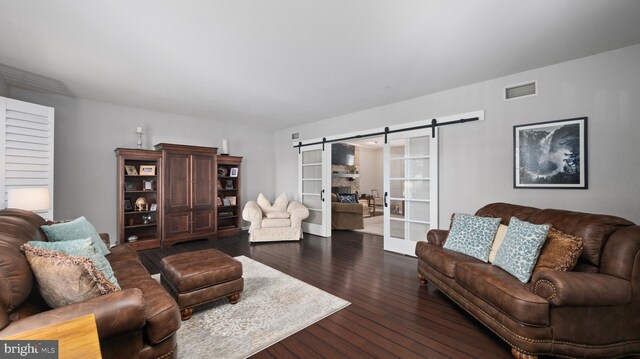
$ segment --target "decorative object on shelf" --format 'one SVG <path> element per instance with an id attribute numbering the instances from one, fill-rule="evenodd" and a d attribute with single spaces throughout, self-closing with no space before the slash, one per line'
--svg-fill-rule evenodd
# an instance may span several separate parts
<path id="1" fill-rule="evenodd" d="M 225 189 L 234 189 L 233 180 L 227 180 L 225 185 Z"/>
<path id="2" fill-rule="evenodd" d="M 134 218 L 130 217 L 129 219 L 128 217 L 127 224 L 128 226 L 132 226 L 136 223 L 135 222 Z"/>
<path id="3" fill-rule="evenodd" d="M 143 181 L 143 190 L 146 191 L 153 191 L 154 189 L 154 181 L 152 180 L 147 180 Z"/>
<path id="4" fill-rule="evenodd" d="M 225 197 L 229 200 L 230 205 L 235 206 L 237 204 L 236 201 L 236 196 L 227 196 L 229 197 Z"/>
<path id="5" fill-rule="evenodd" d="M 137 137 L 137 147 L 138 149 L 142 149 L 142 136 L 143 134 L 142 127 L 137 127 L 136 131 Z"/>
<path id="6" fill-rule="evenodd" d="M 138 236 L 134 235 L 127 237 L 127 242 L 134 242 L 138 240 L 139 238 Z"/>
<path id="7" fill-rule="evenodd" d="M 230 169 L 230 177 L 238 177 L 238 168 L 236 167 Z"/>
<path id="8" fill-rule="evenodd" d="M 227 155 L 229 154 L 228 149 L 228 142 L 226 138 L 224 139 L 222 139 L 222 148 L 220 154 L 223 155 Z"/>
<path id="9" fill-rule="evenodd" d="M 140 175 L 145 176 L 155 176 L 156 165 L 141 165 L 140 168 Z"/>
<path id="10" fill-rule="evenodd" d="M 218 170 L 218 175 L 221 176 L 227 176 L 228 172 L 228 169 L 225 167 L 219 167 Z"/>
<path id="11" fill-rule="evenodd" d="M 144 197 L 140 197 L 135 201 L 136 211 L 144 211 L 148 210 L 148 204 L 145 198 Z"/>
<path id="12" fill-rule="evenodd" d="M 136 183 L 134 182 L 126 182 L 125 185 L 125 190 L 128 191 L 135 191 L 137 190 Z"/>
<path id="13" fill-rule="evenodd" d="M 21 188 L 9 189 L 7 195 L 7 208 L 16 208 L 31 211 L 38 211 L 50 209 L 51 205 L 50 197 L 48 188 L 44 187 L 39 188 Z"/>
<path id="14" fill-rule="evenodd" d="M 150 211 L 157 211 L 157 205 L 158 204 L 154 203 L 150 205 Z"/>
<path id="15" fill-rule="evenodd" d="M 222 184 L 220 180 L 217 180 L 217 189 L 223 189 L 223 188 Z"/>
<path id="16" fill-rule="evenodd" d="M 146 215 L 142 215 L 142 219 L 144 224 L 147 224 L 152 223 L 152 216 L 149 214 L 144 214 Z"/>
<path id="17" fill-rule="evenodd" d="M 229 199 L 225 197 L 223 200 L 224 207 L 225 206 L 230 206 L 231 204 L 230 205 L 230 201 Z"/>
<path id="18" fill-rule="evenodd" d="M 219 195 L 217 198 L 217 205 L 219 206 L 223 206 L 223 202 L 221 197 Z"/>
<path id="19" fill-rule="evenodd" d="M 132 176 L 138 175 L 138 173 L 136 167 L 131 165 L 125 165 L 126 174 Z"/>
<path id="20" fill-rule="evenodd" d="M 125 199 L 124 202 L 124 207 L 125 211 L 129 211 L 133 210 L 133 207 L 130 199 Z"/>
<path id="21" fill-rule="evenodd" d="M 514 188 L 550 188 L 587 189 L 587 117 L 576 118 L 514 126 Z"/>

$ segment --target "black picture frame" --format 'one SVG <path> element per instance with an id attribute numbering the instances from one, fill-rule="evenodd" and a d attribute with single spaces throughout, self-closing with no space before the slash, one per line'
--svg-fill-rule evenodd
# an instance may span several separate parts
<path id="1" fill-rule="evenodd" d="M 133 209 L 132 203 L 130 198 L 129 200 L 128 198 L 124 200 L 124 207 L 125 211 L 132 211 Z"/>
<path id="2" fill-rule="evenodd" d="M 584 117 L 575 118 L 535 123 L 513 126 L 513 161 L 514 165 L 513 184 L 514 188 L 547 189 L 588 189 L 588 148 L 587 144 L 588 134 L 587 128 L 588 118 Z"/>
<path id="3" fill-rule="evenodd" d="M 137 189 L 137 184 L 134 182 L 125 182 L 125 190 L 128 191 L 136 191 Z"/>
<path id="4" fill-rule="evenodd" d="M 234 185 L 233 180 L 226 180 L 225 187 L 225 189 L 234 189 Z"/>

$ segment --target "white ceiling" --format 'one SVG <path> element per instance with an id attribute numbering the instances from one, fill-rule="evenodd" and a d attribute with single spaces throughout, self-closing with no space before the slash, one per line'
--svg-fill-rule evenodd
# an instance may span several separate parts
<path id="1" fill-rule="evenodd" d="M 500 0 L 453 1 L 439 0 L 234 0 L 144 0 L 0 0 L 0 63 L 59 82 L 77 97 L 205 118 L 263 124 L 271 128 L 281 128 L 413 98 L 438 91 L 640 43 L 640 0 L 548 0 L 526 1 Z"/>

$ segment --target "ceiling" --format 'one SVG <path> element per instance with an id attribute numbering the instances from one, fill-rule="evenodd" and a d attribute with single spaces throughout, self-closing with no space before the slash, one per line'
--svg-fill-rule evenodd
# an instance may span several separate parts
<path id="1" fill-rule="evenodd" d="M 467 1 L 425 0 L 326 0 L 322 1 L 280 0 L 144 0 L 0 0 L 0 64 L 12 71 L 22 71 L 22 76 L 5 77 L 5 81 L 17 87 L 37 87 L 37 78 L 43 78 L 61 87 L 43 90 L 94 100 L 210 119 L 263 125 L 272 129 L 288 127 L 420 96 L 439 91 L 640 43 L 640 0 L 548 0 L 526 1 L 500 0 Z"/>

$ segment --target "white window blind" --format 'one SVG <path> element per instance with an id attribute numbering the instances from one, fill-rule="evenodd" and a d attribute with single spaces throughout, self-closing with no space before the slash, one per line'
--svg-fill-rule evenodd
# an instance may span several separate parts
<path id="1" fill-rule="evenodd" d="M 7 208 L 7 194 L 10 189 L 17 188 L 48 188 L 51 201 L 51 209 L 35 212 L 47 219 L 53 219 L 53 212 L 54 194 L 53 190 L 54 176 L 53 168 L 54 142 L 54 109 L 52 108 L 11 99 L 0 97 L 0 207 Z"/>

